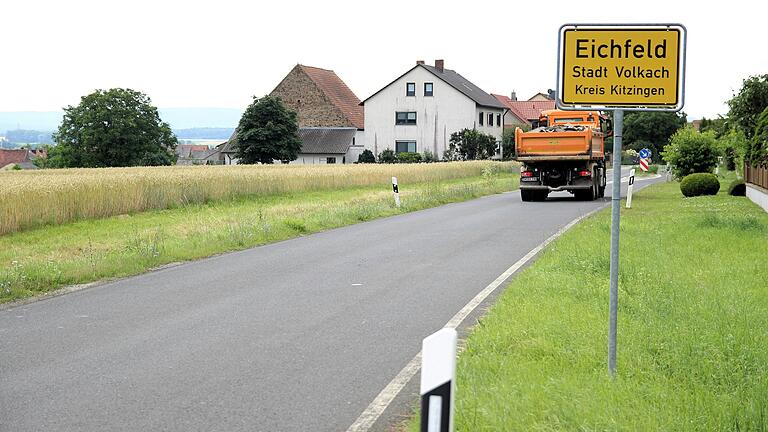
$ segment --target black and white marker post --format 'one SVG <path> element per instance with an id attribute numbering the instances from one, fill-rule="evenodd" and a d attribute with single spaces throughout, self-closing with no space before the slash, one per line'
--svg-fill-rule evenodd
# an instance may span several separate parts
<path id="1" fill-rule="evenodd" d="M 420 390 L 421 398 L 421 432 L 453 432 L 453 414 L 456 359 L 457 333 L 454 328 L 444 328 L 423 340 Z"/>
<path id="2" fill-rule="evenodd" d="M 635 176 L 635 169 L 631 169 L 628 180 L 628 188 L 626 204 L 626 208 L 629 209 L 631 208 L 633 191 L 633 187 Z"/>
<path id="3" fill-rule="evenodd" d="M 400 208 L 401 204 L 400 201 L 398 185 L 397 179 L 396 177 L 392 177 L 392 181 L 393 193 L 395 201 L 396 207 Z"/>

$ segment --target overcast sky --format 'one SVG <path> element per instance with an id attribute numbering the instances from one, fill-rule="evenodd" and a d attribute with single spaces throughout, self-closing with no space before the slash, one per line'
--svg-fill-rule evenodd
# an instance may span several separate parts
<path id="1" fill-rule="evenodd" d="M 558 1 L 536 2 L 501 1 L 335 0 L 313 1 L 154 1 L 3 0 L 0 6 L 0 31 L 3 37 L 0 65 L 0 111 L 51 111 L 79 103 L 80 97 L 98 88 L 127 87 L 146 92 L 158 107 L 223 107 L 244 109 L 255 95 L 268 94 L 297 63 L 334 70 L 362 100 L 410 68 L 420 58 L 431 64 L 438 58 L 489 93 L 509 94 L 513 89 L 521 99 L 556 86 L 557 28 L 567 22 L 680 22 L 688 28 L 688 55 L 685 111 L 690 118 L 711 117 L 728 112 L 725 102 L 749 75 L 768 73 L 768 56 L 765 52 L 765 15 L 754 1 L 701 2 L 657 1 L 594 2 Z"/>

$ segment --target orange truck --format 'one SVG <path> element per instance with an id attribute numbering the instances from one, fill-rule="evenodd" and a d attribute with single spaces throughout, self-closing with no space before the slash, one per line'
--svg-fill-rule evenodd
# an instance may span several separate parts
<path id="1" fill-rule="evenodd" d="M 572 111 L 550 110 L 542 112 L 538 124 L 534 124 L 535 128 L 528 132 L 524 132 L 518 127 L 515 131 L 515 160 L 522 162 L 520 188 L 522 201 L 544 201 L 551 191 L 567 191 L 574 194 L 577 199 L 592 200 L 604 196 L 606 181 L 606 161 L 604 145 L 605 131 L 607 127 L 607 121 L 597 111 Z"/>

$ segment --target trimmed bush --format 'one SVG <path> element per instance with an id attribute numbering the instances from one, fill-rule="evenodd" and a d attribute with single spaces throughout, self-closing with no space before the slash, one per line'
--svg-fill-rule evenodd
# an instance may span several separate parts
<path id="1" fill-rule="evenodd" d="M 728 189 L 728 194 L 732 196 L 746 196 L 746 186 L 744 181 L 738 179 L 733 181 L 730 185 Z"/>
<path id="2" fill-rule="evenodd" d="M 401 152 L 396 155 L 397 163 L 417 163 L 421 162 L 422 158 L 422 154 L 415 152 Z"/>
<path id="3" fill-rule="evenodd" d="M 720 188 L 720 184 L 716 176 L 710 173 L 695 173 L 686 176 L 681 180 L 680 189 L 684 196 L 691 197 L 705 195 L 716 195 Z"/>

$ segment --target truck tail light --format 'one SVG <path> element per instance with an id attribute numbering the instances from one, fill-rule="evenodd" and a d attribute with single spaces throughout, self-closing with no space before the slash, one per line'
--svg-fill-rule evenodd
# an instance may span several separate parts
<path id="1" fill-rule="evenodd" d="M 522 171 L 521 174 L 522 177 L 533 177 L 534 175 L 535 174 L 531 171 Z"/>
<path id="2" fill-rule="evenodd" d="M 591 171 L 583 170 L 578 173 L 580 177 L 591 177 L 592 175 Z"/>

